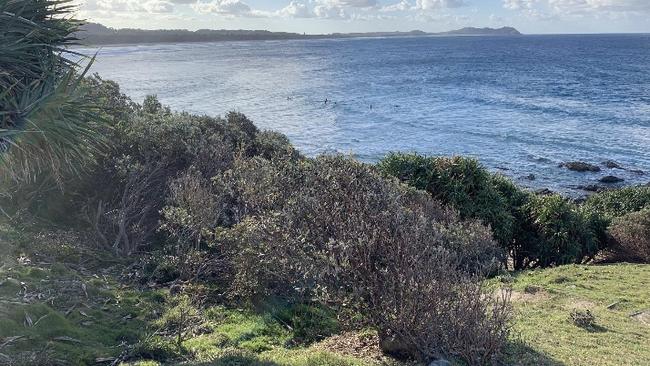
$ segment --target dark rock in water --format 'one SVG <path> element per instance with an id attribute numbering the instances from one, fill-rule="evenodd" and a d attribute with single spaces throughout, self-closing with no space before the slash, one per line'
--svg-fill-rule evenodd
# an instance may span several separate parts
<path id="1" fill-rule="evenodd" d="M 536 180 L 536 176 L 534 174 L 530 174 L 522 177 L 524 179 L 533 181 Z"/>
<path id="2" fill-rule="evenodd" d="M 566 162 L 560 165 L 561 167 L 565 167 L 570 170 L 580 172 L 597 172 L 601 171 L 601 168 L 595 165 L 584 162 L 576 161 L 572 162 Z"/>
<path id="3" fill-rule="evenodd" d="M 606 176 L 600 179 L 600 182 L 604 183 L 609 184 L 619 183 L 624 181 L 624 179 L 614 176 Z"/>
<path id="4" fill-rule="evenodd" d="M 611 160 L 607 160 L 601 163 L 606 167 L 610 169 L 624 169 L 616 162 Z"/>
<path id="5" fill-rule="evenodd" d="M 554 192 L 547 188 L 543 188 L 543 189 L 536 190 L 535 193 L 538 195 L 550 195 L 554 194 Z"/>
<path id="6" fill-rule="evenodd" d="M 589 184 L 591 185 L 581 186 L 577 186 L 576 188 L 584 191 L 591 192 L 601 192 L 607 190 L 607 187 L 604 187 L 599 185 L 593 184 Z"/>

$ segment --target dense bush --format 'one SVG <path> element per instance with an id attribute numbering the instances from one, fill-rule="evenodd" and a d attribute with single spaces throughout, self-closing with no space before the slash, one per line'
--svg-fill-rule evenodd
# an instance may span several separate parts
<path id="1" fill-rule="evenodd" d="M 512 268 L 517 269 L 524 269 L 539 264 L 538 257 L 538 250 L 540 246 L 540 239 L 534 224 L 534 216 L 531 215 L 529 202 L 534 199 L 534 194 L 523 189 L 517 186 L 508 178 L 498 174 L 492 176 L 491 182 L 497 190 L 507 202 L 510 212 L 513 218 L 512 234 L 512 240 L 508 245 L 509 258 L 512 262 Z"/>
<path id="2" fill-rule="evenodd" d="M 599 249 L 599 244 L 591 224 L 590 216 L 586 214 L 584 210 L 559 195 L 550 195 L 548 196 L 538 196 L 533 198 L 526 207 L 530 213 L 535 231 L 538 237 L 538 246 L 535 254 L 538 265 L 543 266 L 556 265 L 574 263 L 580 263 L 587 259 L 593 258 Z"/>
<path id="3" fill-rule="evenodd" d="M 200 228 L 232 224 L 230 213 L 205 211 L 202 207 L 215 208 L 210 200 L 216 198 L 208 194 L 211 178 L 231 168 L 236 159 L 258 156 L 298 158 L 298 154 L 283 136 L 258 130 L 251 121 L 241 114 L 231 113 L 224 119 L 171 112 L 154 97 L 148 97 L 141 106 L 132 102 L 120 92 L 116 84 L 94 77 L 85 81 L 89 92 L 106 106 L 106 117 L 113 124 L 106 132 L 112 142 L 110 147 L 98 160 L 81 182 L 77 182 L 65 200 L 67 212 L 80 212 L 76 216 L 89 224 L 102 245 L 120 253 L 131 253 L 140 249 L 157 235 L 162 212 L 169 222 L 189 220 L 191 225 L 185 225 L 183 232 L 174 232 L 177 245 L 200 245 Z M 187 199 L 195 199 L 189 211 L 171 209 L 163 211 L 164 207 Z M 183 202 L 184 208 L 189 208 L 191 202 Z M 206 193 L 202 197 L 199 191 Z"/>
<path id="4" fill-rule="evenodd" d="M 379 162 L 378 166 L 383 173 L 397 178 L 415 188 L 427 191 L 435 198 L 451 205 L 457 209 L 462 217 L 479 219 L 492 228 L 495 239 L 501 243 L 504 248 L 508 248 L 512 241 L 514 221 L 507 200 L 496 188 L 492 181 L 492 175 L 474 159 L 462 157 L 427 157 L 414 154 L 390 154 Z"/>
<path id="5" fill-rule="evenodd" d="M 226 191 L 237 196 L 235 211 L 248 216 L 232 229 L 221 233 L 214 245 L 228 248 L 239 247 L 238 254 L 263 250 L 288 250 L 293 247 L 294 252 L 276 256 L 269 253 L 260 253 L 238 256 L 238 261 L 253 256 L 251 262 L 245 261 L 238 266 L 248 275 L 239 277 L 236 283 L 245 287 L 255 284 L 262 289 L 274 288 L 268 284 L 260 284 L 254 278 L 269 280 L 279 273 L 310 272 L 303 268 L 293 268 L 302 254 L 306 263 L 332 240 L 360 241 L 368 235 L 368 230 L 384 225 L 383 231 L 389 230 L 386 216 L 400 217 L 407 213 L 421 217 L 424 221 L 415 223 L 430 231 L 430 237 L 459 256 L 461 265 L 474 272 L 494 271 L 503 254 L 491 239 L 489 230 L 477 223 L 469 222 L 461 223 L 454 212 L 445 208 L 422 193 L 402 187 L 396 183 L 384 179 L 370 167 L 342 157 L 323 157 L 293 164 L 256 158 L 236 164 L 236 171 L 228 171 L 214 181 L 226 182 L 229 187 Z M 297 279 L 305 280 L 297 273 L 292 273 L 283 278 L 277 278 L 274 282 L 293 288 L 305 288 L 306 283 L 291 283 Z M 406 225 L 383 235 L 387 237 L 415 235 L 418 226 Z M 257 272 L 265 270 L 264 260 L 277 259 L 278 263 L 269 263 L 268 275 L 251 273 L 251 266 Z M 408 234 L 402 230 L 412 230 Z M 258 290 L 248 288 L 253 293 Z"/>
<path id="6" fill-rule="evenodd" d="M 607 245 L 606 229 L 609 223 L 608 214 L 641 209 L 650 199 L 644 188 L 630 188 L 614 193 L 605 193 L 592 198 L 582 207 L 556 195 L 545 197 L 536 195 L 516 186 L 511 180 L 500 175 L 491 174 L 474 159 L 461 158 L 427 157 L 413 154 L 391 154 L 378 164 L 382 172 L 395 177 L 410 185 L 427 191 L 434 197 L 457 208 L 462 217 L 478 219 L 491 226 L 494 237 L 508 253 L 509 264 L 515 269 L 571 263 L 578 263 L 593 258 L 597 251 Z"/>
<path id="7" fill-rule="evenodd" d="M 635 186 L 620 189 L 607 191 L 596 194 L 588 198 L 584 205 L 588 209 L 597 213 L 607 218 L 611 219 L 618 217 L 650 207 L 650 186 Z"/>
<path id="8" fill-rule="evenodd" d="M 630 213 L 614 220 L 609 230 L 609 232 L 615 243 L 615 248 L 628 259 L 650 263 L 650 208 L 636 212 Z"/>
<path id="9" fill-rule="evenodd" d="M 589 213 L 595 232 L 602 247 L 605 247 L 609 242 L 609 236 L 608 231 L 613 219 L 621 217 L 630 213 L 636 212 L 645 208 L 650 208 L 650 187 L 646 186 L 634 186 L 615 190 L 607 191 L 595 194 L 589 197 L 583 205 L 585 212 Z M 612 250 L 622 249 L 615 245 Z"/>
<path id="10" fill-rule="evenodd" d="M 385 179 L 371 167 L 339 156 L 304 161 L 293 168 L 290 181 L 284 182 L 294 194 L 284 199 L 273 199 L 262 207 L 258 206 L 258 197 L 266 192 L 275 197 L 272 181 L 284 167 L 269 161 L 263 169 L 259 161 L 239 171 L 238 175 L 255 177 L 261 191 L 241 180 L 245 187 L 236 187 L 230 191 L 246 190 L 240 209 L 254 214 L 220 235 L 214 245 L 235 248 L 233 291 L 238 297 L 263 297 L 283 295 L 298 298 L 318 298 L 327 303 L 356 308 L 378 327 L 383 337 L 394 337 L 399 345 L 399 353 L 417 357 L 432 358 L 443 354 L 462 358 L 476 365 L 498 355 L 507 333 L 508 303 L 486 295 L 480 284 L 480 274 L 498 265 L 500 252 L 488 229 L 477 222 L 461 222 L 456 214 L 424 194 Z"/>

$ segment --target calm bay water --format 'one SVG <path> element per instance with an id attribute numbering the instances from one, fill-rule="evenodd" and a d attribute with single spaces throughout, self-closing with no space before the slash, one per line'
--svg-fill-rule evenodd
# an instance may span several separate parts
<path id="1" fill-rule="evenodd" d="M 650 35 L 592 35 L 578 36 L 468 37 L 368 39 L 203 43 L 103 47 L 92 70 L 120 84 L 126 94 L 139 102 L 148 94 L 157 94 L 160 100 L 174 109 L 203 114 L 222 115 L 231 110 L 243 112 L 260 127 L 284 132 L 302 152 L 308 155 L 331 152 L 350 153 L 365 161 L 375 161 L 391 151 L 417 152 L 429 155 L 472 155 L 491 169 L 511 176 L 524 185 L 575 194 L 575 186 L 596 183 L 601 176 L 615 175 L 626 179 L 626 184 L 648 182 L 650 178 Z M 605 160 L 614 160 L 628 170 L 602 168 L 602 173 L 574 173 L 558 167 L 559 162 L 579 160 L 597 164 Z M 521 178 L 534 173 L 536 180 Z"/>

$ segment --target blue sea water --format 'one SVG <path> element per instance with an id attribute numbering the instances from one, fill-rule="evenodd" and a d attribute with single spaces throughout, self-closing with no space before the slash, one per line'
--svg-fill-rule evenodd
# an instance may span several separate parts
<path id="1" fill-rule="evenodd" d="M 118 82 L 129 96 L 140 102 L 147 94 L 156 94 L 162 102 L 178 110 L 211 115 L 222 115 L 231 110 L 243 112 L 260 127 L 284 132 L 302 152 L 308 155 L 332 152 L 350 153 L 365 161 L 376 161 L 390 151 L 418 152 L 429 155 L 468 155 L 477 157 L 487 167 L 510 176 L 523 185 L 575 194 L 577 186 L 597 183 L 601 176 L 614 175 L 624 178 L 626 184 L 650 182 L 650 35 L 563 35 L 558 36 L 486 37 L 444 37 L 233 42 L 111 46 L 100 49 L 93 71 Z M 562 161 L 578 160 L 599 164 L 605 160 L 614 160 L 627 170 L 606 168 L 601 173 L 575 173 L 558 166 Z M 533 173 L 536 180 L 523 179 Z M 95 49 L 83 49 L 87 53 L 95 53 Z"/>

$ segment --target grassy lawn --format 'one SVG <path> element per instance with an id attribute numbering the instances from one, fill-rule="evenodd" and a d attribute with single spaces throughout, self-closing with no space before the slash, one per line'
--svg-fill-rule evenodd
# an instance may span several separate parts
<path id="1" fill-rule="evenodd" d="M 515 365 L 650 365 L 650 265 L 617 264 L 613 265 L 584 266 L 572 265 L 555 268 L 522 272 L 515 275 L 513 285 L 513 302 L 516 313 L 515 331 L 530 351 L 513 355 L 509 362 Z M 585 329 L 575 325 L 570 319 L 570 312 L 575 309 L 588 310 L 595 316 L 595 326 L 590 329 Z"/>

